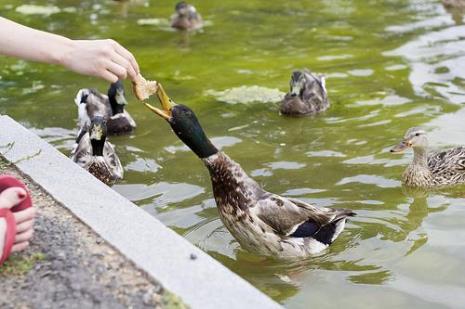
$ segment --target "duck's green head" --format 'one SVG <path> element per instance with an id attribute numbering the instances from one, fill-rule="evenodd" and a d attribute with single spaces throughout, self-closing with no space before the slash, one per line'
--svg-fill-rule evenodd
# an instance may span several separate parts
<path id="1" fill-rule="evenodd" d="M 418 149 L 425 149 L 428 145 L 428 143 L 426 135 L 426 131 L 421 128 L 417 127 L 412 128 L 408 129 L 403 138 L 401 142 L 390 150 L 393 153 L 399 153 L 404 151 L 409 148 Z"/>
<path id="2" fill-rule="evenodd" d="M 115 114 L 120 113 L 124 111 L 124 106 L 128 104 L 128 103 L 125 97 L 125 92 L 123 84 L 119 79 L 117 82 L 111 84 L 108 90 L 108 96 L 112 110 L 113 114 Z"/>
<path id="3" fill-rule="evenodd" d="M 103 156 L 103 150 L 106 138 L 107 133 L 106 120 L 101 116 L 96 116 L 91 119 L 91 124 L 89 130 L 90 139 L 92 147 L 93 155 L 96 156 Z"/>
<path id="4" fill-rule="evenodd" d="M 156 94 L 162 105 L 162 109 L 157 108 L 147 103 L 144 104 L 152 111 L 167 121 L 170 125 L 176 135 L 200 158 L 206 158 L 218 152 L 217 148 L 213 145 L 204 132 L 194 112 L 188 107 L 184 105 L 175 103 L 169 98 L 160 83 Z"/>

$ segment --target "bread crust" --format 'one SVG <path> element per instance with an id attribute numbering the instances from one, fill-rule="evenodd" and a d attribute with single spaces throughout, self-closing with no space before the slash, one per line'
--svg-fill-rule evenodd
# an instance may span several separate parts
<path id="1" fill-rule="evenodd" d="M 155 81 L 146 80 L 143 76 L 139 74 L 136 78 L 136 79 L 132 81 L 133 89 L 133 91 L 137 99 L 141 101 L 148 99 L 149 97 L 157 92 L 158 88 L 158 83 L 159 82 Z"/>

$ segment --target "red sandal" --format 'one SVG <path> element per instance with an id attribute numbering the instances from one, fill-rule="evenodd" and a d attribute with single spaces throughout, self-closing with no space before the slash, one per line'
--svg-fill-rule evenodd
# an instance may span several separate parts
<path id="1" fill-rule="evenodd" d="M 0 218 L 5 219 L 6 223 L 6 230 L 5 239 L 2 256 L 0 260 L 0 266 L 9 257 L 12 248 L 14 244 L 16 233 L 16 222 L 13 213 L 26 209 L 32 206 L 32 202 L 31 198 L 28 193 L 26 197 L 22 202 L 15 206 L 11 208 L 0 208 Z M 6 175 L 0 175 L 0 193 L 6 189 L 13 187 L 21 187 L 27 191 L 27 188 L 24 183 L 12 176 Z"/>

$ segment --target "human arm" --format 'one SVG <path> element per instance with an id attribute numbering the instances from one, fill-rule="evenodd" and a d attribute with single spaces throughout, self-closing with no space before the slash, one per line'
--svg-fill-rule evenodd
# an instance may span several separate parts
<path id="1" fill-rule="evenodd" d="M 0 17 L 0 54 L 32 61 L 61 65 L 68 69 L 81 74 L 94 76 L 102 78 L 112 82 L 129 77 L 134 80 L 139 72 L 139 67 L 133 55 L 127 50 L 114 40 L 72 40 L 62 36 L 38 30 L 24 26 L 4 18 Z"/>

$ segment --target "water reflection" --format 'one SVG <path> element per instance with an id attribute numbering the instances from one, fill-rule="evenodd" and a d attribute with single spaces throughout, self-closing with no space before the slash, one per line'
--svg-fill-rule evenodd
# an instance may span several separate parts
<path id="1" fill-rule="evenodd" d="M 465 30 L 465 26 L 456 26 L 437 31 L 426 33 L 398 48 L 392 51 L 386 52 L 385 55 L 392 56 L 400 56 L 404 58 L 408 61 L 411 70 L 409 75 L 409 79 L 416 93 L 422 96 L 439 96 L 453 103 L 461 103 L 465 101 L 463 76 L 465 76 L 465 70 L 463 64 L 465 60 L 465 40 L 463 40 L 463 34 Z"/>

